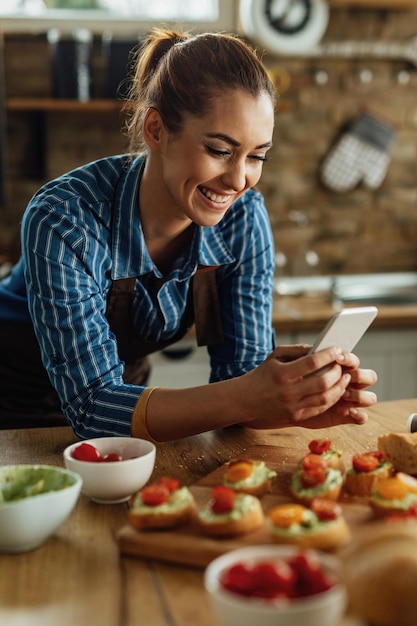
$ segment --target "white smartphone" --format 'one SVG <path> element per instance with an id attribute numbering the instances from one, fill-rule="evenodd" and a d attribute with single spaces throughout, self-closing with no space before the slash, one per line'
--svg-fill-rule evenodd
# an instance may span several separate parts
<path id="1" fill-rule="evenodd" d="M 377 315 L 378 309 L 372 305 L 367 307 L 356 307 L 343 309 L 335 313 L 330 319 L 316 340 L 310 351 L 312 353 L 334 346 L 340 347 L 343 352 L 351 352 Z"/>

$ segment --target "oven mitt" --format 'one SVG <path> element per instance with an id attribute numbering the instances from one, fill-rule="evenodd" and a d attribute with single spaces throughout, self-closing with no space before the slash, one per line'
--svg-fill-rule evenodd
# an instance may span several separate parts
<path id="1" fill-rule="evenodd" d="M 388 168 L 390 157 L 390 151 L 395 139 L 396 132 L 392 126 L 369 114 L 362 114 L 355 118 L 341 138 L 325 159 L 321 168 L 321 180 L 329 188 L 338 192 L 344 192 L 352 190 L 362 181 L 368 188 L 375 189 L 381 184 L 385 177 Z"/>

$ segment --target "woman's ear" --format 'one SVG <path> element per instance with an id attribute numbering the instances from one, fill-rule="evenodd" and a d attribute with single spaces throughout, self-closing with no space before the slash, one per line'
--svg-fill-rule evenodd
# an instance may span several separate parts
<path id="1" fill-rule="evenodd" d="M 146 112 L 143 123 L 143 137 L 149 148 L 158 151 L 160 151 L 162 147 L 162 143 L 164 135 L 164 125 L 160 113 L 154 108 L 150 107 Z"/>

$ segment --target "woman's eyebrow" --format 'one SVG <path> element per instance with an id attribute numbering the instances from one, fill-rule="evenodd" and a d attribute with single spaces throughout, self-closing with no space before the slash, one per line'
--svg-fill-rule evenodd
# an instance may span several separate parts
<path id="1" fill-rule="evenodd" d="M 210 138 L 219 139 L 224 141 L 235 147 L 239 147 L 240 143 L 231 137 L 222 133 L 207 133 L 207 135 L 206 136 Z M 255 147 L 255 151 L 257 149 L 268 148 L 272 146 L 272 141 L 269 141 L 265 143 Z"/>

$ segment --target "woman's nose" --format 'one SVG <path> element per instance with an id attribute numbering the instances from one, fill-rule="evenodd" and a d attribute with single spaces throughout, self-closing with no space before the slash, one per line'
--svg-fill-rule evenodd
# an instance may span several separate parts
<path id="1" fill-rule="evenodd" d="M 245 162 L 238 160 L 240 161 L 233 161 L 229 162 L 226 170 L 223 175 L 223 182 L 227 187 L 236 191 L 241 191 L 248 186 L 248 180 L 246 167 Z"/>

